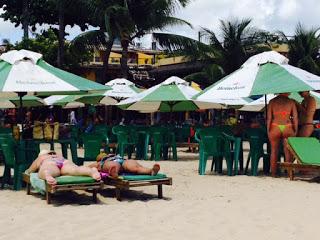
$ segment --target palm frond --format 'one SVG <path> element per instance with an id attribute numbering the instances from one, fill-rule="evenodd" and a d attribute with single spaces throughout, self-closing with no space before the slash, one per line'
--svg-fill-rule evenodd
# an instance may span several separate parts
<path id="1" fill-rule="evenodd" d="M 98 49 L 105 49 L 106 46 L 110 40 L 112 40 L 108 35 L 108 34 L 100 30 L 94 30 L 86 32 L 85 32 L 79 35 L 74 39 L 71 42 L 71 44 L 75 46 L 77 48 L 82 49 L 80 48 L 85 48 L 89 50 Z"/>

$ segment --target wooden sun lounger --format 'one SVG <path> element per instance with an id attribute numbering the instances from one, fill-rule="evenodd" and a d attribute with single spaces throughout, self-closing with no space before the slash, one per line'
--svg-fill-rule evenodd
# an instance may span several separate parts
<path id="1" fill-rule="evenodd" d="M 46 200 L 47 204 L 51 204 L 52 194 L 62 191 L 81 190 L 92 190 L 92 198 L 94 203 L 97 203 L 97 194 L 100 189 L 103 189 L 103 181 L 98 181 L 100 182 L 87 183 L 67 184 L 60 185 L 58 184 L 53 187 L 53 186 L 46 183 L 46 190 L 45 188 L 46 196 Z M 23 173 L 23 180 L 26 184 L 26 187 L 27 195 L 30 195 L 31 189 L 30 175 L 25 173 Z"/>
<path id="2" fill-rule="evenodd" d="M 165 177 L 160 179 L 140 180 L 126 180 L 119 178 L 106 177 L 103 182 L 107 185 L 116 187 L 115 188 L 116 194 L 116 199 L 121 202 L 121 190 L 128 190 L 133 187 L 137 187 L 148 186 L 156 185 L 158 189 L 158 198 L 163 198 L 163 194 L 162 185 L 172 185 L 172 178 L 170 177 Z"/>
<path id="3" fill-rule="evenodd" d="M 300 141 L 304 141 L 304 143 L 308 145 L 306 145 L 307 150 L 308 150 L 318 158 L 318 163 L 314 163 L 314 162 L 310 163 L 306 162 L 301 159 L 301 154 L 300 152 L 300 157 L 297 151 L 288 143 L 291 141 L 288 141 L 287 146 L 288 149 L 296 160 L 297 160 L 297 163 L 292 163 L 286 162 L 282 163 L 278 163 L 278 165 L 281 169 L 285 169 L 287 172 L 290 180 L 294 180 L 294 174 L 295 170 L 303 170 L 317 172 L 320 174 L 320 157 L 318 153 L 319 150 L 320 152 L 320 145 L 319 141 L 315 138 L 301 138 L 297 139 Z M 314 145 L 312 144 L 315 144 L 317 149 L 313 149 Z M 307 149 L 309 145 L 310 149 Z M 309 142 L 311 144 L 308 144 L 308 140 Z"/>

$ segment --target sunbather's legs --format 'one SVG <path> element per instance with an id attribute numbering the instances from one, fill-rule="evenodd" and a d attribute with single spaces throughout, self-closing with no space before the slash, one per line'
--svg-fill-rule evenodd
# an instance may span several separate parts
<path id="1" fill-rule="evenodd" d="M 154 164 L 152 168 L 148 168 L 144 167 L 141 165 L 135 160 L 125 160 L 122 166 L 124 170 L 124 171 L 137 174 L 142 174 L 155 175 L 159 172 L 160 168 L 160 165 L 158 164 Z"/>
<path id="2" fill-rule="evenodd" d="M 54 164 L 43 164 L 40 168 L 38 174 L 41 179 L 46 180 L 48 184 L 52 185 L 56 184 L 55 176 L 56 177 L 60 176 L 60 169 Z"/>
<path id="3" fill-rule="evenodd" d="M 98 180 L 102 179 L 101 178 L 100 174 L 97 169 L 96 167 L 91 168 L 87 166 L 78 166 L 68 160 L 65 160 L 62 168 L 61 169 L 61 175 L 65 175 L 82 176 L 90 176 L 95 179 Z"/>
<path id="4" fill-rule="evenodd" d="M 271 176 L 274 177 L 276 176 L 277 167 L 277 163 L 279 151 L 279 147 L 281 138 L 281 134 L 280 130 L 276 127 L 272 126 L 270 130 L 268 135 L 271 147 L 271 154 L 270 158 L 271 170 Z"/>

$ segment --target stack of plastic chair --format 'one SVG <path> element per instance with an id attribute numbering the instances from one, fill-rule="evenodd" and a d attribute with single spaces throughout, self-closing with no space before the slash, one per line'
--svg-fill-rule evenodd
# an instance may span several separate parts
<path id="1" fill-rule="evenodd" d="M 78 164 L 81 165 L 83 164 L 83 161 L 95 161 L 97 156 L 100 152 L 101 148 L 104 148 L 105 146 L 104 144 L 105 136 L 101 134 L 93 133 L 84 133 L 82 137 L 83 137 L 84 153 L 84 158 L 79 158 L 78 156 Z M 104 151 L 106 150 L 104 149 L 103 149 Z"/>
<path id="2" fill-rule="evenodd" d="M 127 155 L 128 153 L 128 158 L 130 159 L 134 150 L 136 144 L 134 140 L 136 139 L 131 136 L 132 135 L 134 134 L 133 130 L 126 126 L 118 125 L 119 126 L 114 126 L 112 129 L 113 135 L 114 133 L 117 137 L 117 152 L 120 156 L 124 157 L 126 151 Z"/>
<path id="3" fill-rule="evenodd" d="M 233 174 L 233 165 L 234 167 L 234 175 L 237 175 L 238 173 L 239 166 L 240 162 L 240 156 L 242 153 L 242 138 L 238 137 L 222 132 L 222 133 L 224 140 L 224 156 L 226 160 L 227 164 L 227 168 L 228 176 L 232 176 Z"/>
<path id="4" fill-rule="evenodd" d="M 199 167 L 198 169 L 199 175 L 204 175 L 206 170 L 206 164 L 209 157 L 213 158 L 211 167 L 211 171 L 213 171 L 213 167 L 215 163 L 215 169 L 220 173 L 222 173 L 222 162 L 224 155 L 224 138 L 223 138 L 221 130 L 217 128 L 204 128 L 196 131 L 195 138 L 199 143 Z"/>
<path id="5" fill-rule="evenodd" d="M 245 170 L 245 174 L 247 174 L 248 168 L 251 159 L 251 175 L 256 176 L 258 175 L 258 167 L 259 161 L 262 157 L 263 161 L 263 170 L 265 174 L 269 173 L 270 167 L 270 155 L 267 150 L 266 152 L 264 149 L 264 144 L 267 143 L 268 138 L 265 129 L 261 128 L 251 128 L 246 130 L 245 134 L 245 138 L 249 140 L 250 148 L 250 150 L 248 156 Z"/>
<path id="6" fill-rule="evenodd" d="M 2 189 L 6 183 L 10 183 L 11 177 L 11 169 L 14 169 L 14 179 L 13 184 L 14 190 L 20 190 L 22 186 L 22 173 L 30 166 L 32 162 L 35 158 L 36 152 L 32 152 L 25 146 L 27 146 L 26 142 L 22 140 L 16 143 L 12 137 L 6 139 L 2 139 L 0 144 L 3 151 L 4 157 L 5 166 L 2 181 Z"/>
<path id="7" fill-rule="evenodd" d="M 170 152 L 172 152 L 172 158 L 177 161 L 178 160 L 177 156 L 177 152 L 176 139 L 175 132 L 171 131 L 167 131 L 164 137 L 163 157 L 165 159 L 169 159 L 170 157 Z"/>
<path id="8" fill-rule="evenodd" d="M 142 159 L 146 160 L 148 159 L 149 141 L 150 138 L 149 129 L 147 126 L 137 126 L 134 128 L 134 132 L 132 133 L 135 139 L 134 141 L 136 142 L 136 159 Z"/>
<path id="9" fill-rule="evenodd" d="M 155 160 L 158 161 L 162 158 L 163 154 L 163 149 L 166 143 L 165 139 L 166 133 L 167 135 L 168 129 L 165 127 L 151 127 L 149 131 L 150 131 L 151 145 L 151 160 Z"/>

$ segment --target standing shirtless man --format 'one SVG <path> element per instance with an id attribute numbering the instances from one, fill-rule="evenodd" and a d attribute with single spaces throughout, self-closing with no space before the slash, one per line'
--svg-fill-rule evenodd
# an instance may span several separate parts
<path id="1" fill-rule="evenodd" d="M 297 104 L 297 106 L 299 114 L 299 130 L 297 136 L 300 137 L 310 137 L 313 132 L 314 128 L 313 123 L 313 119 L 316 109 L 316 101 L 314 97 L 310 95 L 310 91 L 302 91 L 304 92 L 299 92 L 300 96 L 304 98 L 301 104 Z"/>

